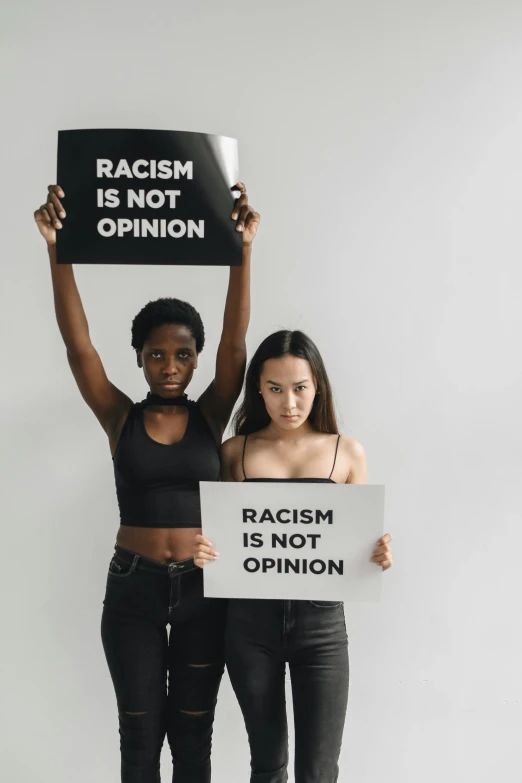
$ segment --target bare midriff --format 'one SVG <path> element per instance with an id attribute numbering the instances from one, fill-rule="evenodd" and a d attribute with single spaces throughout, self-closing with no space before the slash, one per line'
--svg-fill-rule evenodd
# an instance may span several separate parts
<path id="1" fill-rule="evenodd" d="M 185 560 L 194 556 L 195 536 L 201 532 L 201 528 L 155 528 L 128 526 L 120 525 L 117 537 L 117 542 L 120 546 L 144 557 L 162 562 L 172 562 Z"/>

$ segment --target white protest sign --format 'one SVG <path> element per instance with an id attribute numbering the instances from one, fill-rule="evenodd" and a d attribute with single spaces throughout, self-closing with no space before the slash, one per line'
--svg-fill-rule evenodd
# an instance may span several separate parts
<path id="1" fill-rule="evenodd" d="M 204 593 L 206 597 L 364 601 L 379 601 L 382 570 L 369 560 L 377 540 L 383 535 L 384 487 L 373 485 L 352 485 L 280 483 L 200 482 L 203 534 L 211 540 L 220 555 L 218 560 L 207 563 L 204 569 Z"/>

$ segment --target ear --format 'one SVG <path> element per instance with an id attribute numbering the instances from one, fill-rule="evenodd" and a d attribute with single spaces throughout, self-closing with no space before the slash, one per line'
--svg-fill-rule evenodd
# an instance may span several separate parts
<path id="1" fill-rule="evenodd" d="M 137 366 L 141 369 L 143 368 L 142 353 L 142 352 L 137 350 L 136 352 L 137 362 Z"/>
<path id="2" fill-rule="evenodd" d="M 196 357 L 194 365 L 194 369 L 197 369 L 198 365 L 199 356 L 200 355 L 196 354 Z"/>

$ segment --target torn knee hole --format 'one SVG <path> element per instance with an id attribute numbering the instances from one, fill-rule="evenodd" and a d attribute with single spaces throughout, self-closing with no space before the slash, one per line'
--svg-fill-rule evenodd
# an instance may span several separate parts
<path id="1" fill-rule="evenodd" d="M 208 714 L 211 710 L 195 712 L 189 711 L 181 710 L 179 711 L 183 714 L 194 716 L 200 716 Z"/>

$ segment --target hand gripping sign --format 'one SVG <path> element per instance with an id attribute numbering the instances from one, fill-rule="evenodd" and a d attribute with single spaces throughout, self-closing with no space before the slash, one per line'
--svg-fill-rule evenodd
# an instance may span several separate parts
<path id="1" fill-rule="evenodd" d="M 200 482 L 203 534 L 211 540 L 220 553 L 219 560 L 207 563 L 204 570 L 204 592 L 206 597 L 294 599 L 353 601 L 379 601 L 381 586 L 381 570 L 369 561 L 375 544 L 383 534 L 384 510 L 384 487 L 372 485 L 341 485 L 274 483 L 261 484 Z"/>

